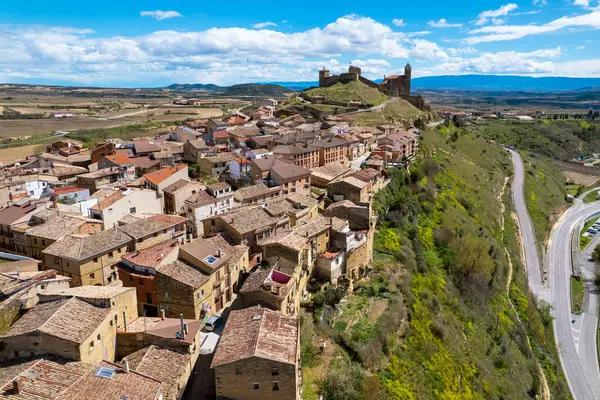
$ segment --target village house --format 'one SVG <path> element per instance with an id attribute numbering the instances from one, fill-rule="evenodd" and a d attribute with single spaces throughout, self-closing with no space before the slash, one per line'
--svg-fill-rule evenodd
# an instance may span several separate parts
<path id="1" fill-rule="evenodd" d="M 287 196 L 273 199 L 265 204 L 264 205 L 265 211 L 271 216 L 279 219 L 280 223 L 284 222 L 291 228 L 318 217 L 318 208 L 319 202 L 310 196 L 297 193 L 292 193 Z"/>
<path id="2" fill-rule="evenodd" d="M 370 184 L 353 176 L 350 176 L 338 181 L 331 182 L 327 187 L 328 196 L 335 202 L 337 201 L 348 200 L 358 203 L 365 203 L 370 201 L 372 191 L 370 188 Z"/>
<path id="3" fill-rule="evenodd" d="M 70 204 L 87 200 L 90 196 L 89 189 L 72 186 L 70 187 L 60 187 L 50 190 L 50 197 L 52 201 L 56 201 L 60 203 Z"/>
<path id="4" fill-rule="evenodd" d="M 41 295 L 39 303 L 28 311 L 0 336 L 0 360 L 5 361 L 21 357 L 51 354 L 72 360 L 95 363 L 105 360 L 114 361 L 116 352 L 115 342 L 118 325 L 127 324 L 138 316 L 135 307 L 135 290 L 128 288 L 88 288 L 77 295 L 69 294 L 69 289 L 49 295 Z M 128 304 L 132 308 L 129 313 L 120 310 Z M 122 297 L 118 302 L 122 307 L 117 307 L 115 297 Z M 109 290 L 107 295 L 104 290 Z"/>
<path id="5" fill-rule="evenodd" d="M 275 186 L 281 186 L 282 190 L 282 195 L 286 195 L 292 193 L 301 193 L 306 195 L 310 195 L 311 179 L 311 172 L 309 169 L 292 164 L 281 164 L 279 165 L 273 165 L 270 170 L 269 177 Z"/>
<path id="6" fill-rule="evenodd" d="M 11 251 L 16 251 L 13 231 L 17 227 L 28 224 L 29 221 L 36 212 L 44 209 L 47 205 L 47 201 L 40 200 L 36 201 L 27 199 L 23 199 L 1 210 L 0 211 L 0 249 Z"/>
<path id="7" fill-rule="evenodd" d="M 203 221 L 205 235 L 211 235 L 223 232 L 229 236 L 234 243 L 245 245 L 250 247 L 252 252 L 255 253 L 260 249 L 257 246 L 258 241 L 273 235 L 279 230 L 289 227 L 289 222 L 287 219 L 283 221 L 273 217 L 266 212 L 263 207 L 257 206 L 251 207 L 243 207 L 236 209 L 226 214 L 214 216 Z"/>
<path id="8" fill-rule="evenodd" d="M 405 131 L 397 131 L 378 141 L 378 145 L 387 145 L 391 146 L 392 158 L 393 160 L 404 161 L 412 159 L 416 154 L 418 150 L 418 135 Z"/>
<path id="9" fill-rule="evenodd" d="M 153 159 L 149 157 L 132 157 L 129 162 L 133 165 L 135 172 L 135 177 L 141 177 L 146 174 L 159 170 L 161 167 L 161 160 L 157 159 Z"/>
<path id="10" fill-rule="evenodd" d="M 257 306 L 264 307 L 288 315 L 295 316 L 299 309 L 300 299 L 299 292 L 296 287 L 296 280 L 294 277 L 271 268 L 257 270 L 251 273 L 246 279 L 239 292 L 239 297 L 243 308 L 247 308 Z"/>
<path id="11" fill-rule="evenodd" d="M 180 247 L 179 258 L 183 261 L 191 265 L 209 277 L 208 281 L 211 293 L 200 293 L 199 299 L 201 301 L 198 308 L 201 314 L 195 318 L 213 315 L 221 311 L 233 298 L 233 294 L 238 292 L 239 279 L 242 271 L 247 271 L 249 266 L 249 256 L 248 247 L 244 245 L 230 245 L 221 235 L 205 239 L 199 239 Z M 162 301 L 167 303 L 167 298 Z"/>
<path id="12" fill-rule="evenodd" d="M 24 233 L 29 237 L 27 242 L 30 243 L 31 248 L 20 249 L 22 254 L 28 255 L 37 259 L 42 260 L 42 251 L 56 241 L 67 235 L 78 234 L 92 234 L 102 230 L 102 223 L 95 221 L 63 215 L 57 215 L 46 222 L 26 229 Z M 42 261 L 42 267 L 46 266 Z"/>
<path id="13" fill-rule="evenodd" d="M 155 191 L 146 189 L 132 189 L 120 190 L 104 189 L 91 196 L 91 199 L 98 199 L 97 203 L 89 208 L 89 217 L 103 222 L 104 229 L 111 229 L 124 217 L 131 214 L 142 214 L 149 213 L 158 214 L 162 212 L 161 200 Z"/>
<path id="14" fill-rule="evenodd" d="M 299 319 L 258 307 L 254 307 L 230 313 L 211 366 L 215 373 L 216 393 L 219 399 L 269 400 L 290 399 L 298 400 L 300 396 L 302 378 L 300 366 L 300 345 L 299 340 L 300 330 Z"/>
<path id="15" fill-rule="evenodd" d="M 113 155 L 105 156 L 101 158 L 98 162 L 98 169 L 101 170 L 114 167 L 119 168 L 125 169 L 127 173 L 126 179 L 135 179 L 135 169 L 132 163 L 130 158 L 125 155 L 121 154 L 115 154 Z"/>
<path id="16" fill-rule="evenodd" d="M 171 133 L 171 138 L 176 141 L 181 143 L 192 142 L 197 140 L 201 138 L 203 134 L 202 132 L 195 130 L 185 126 L 177 126 Z"/>
<path id="17" fill-rule="evenodd" d="M 227 171 L 229 164 L 229 162 L 234 160 L 238 157 L 232 153 L 227 152 L 223 153 L 217 153 L 216 155 L 202 158 L 199 161 L 199 170 L 202 175 L 207 176 L 214 177 L 218 177 Z"/>
<path id="18" fill-rule="evenodd" d="M 334 162 L 339 162 L 345 165 L 348 163 L 349 149 L 352 143 L 352 142 L 336 137 L 331 137 L 328 139 L 316 139 L 309 142 L 309 146 L 311 146 L 319 148 L 319 167 Z"/>
<path id="19" fill-rule="evenodd" d="M 355 178 L 367 183 L 367 189 L 370 194 L 373 195 L 385 187 L 387 180 L 387 174 L 378 170 L 370 168 L 366 168 L 350 175 Z"/>
<path id="20" fill-rule="evenodd" d="M 119 225 L 118 229 L 125 233 L 133 239 L 131 250 L 138 250 L 146 248 L 169 239 L 179 239 L 183 241 L 185 236 L 186 218 L 181 216 L 161 214 L 138 214 L 134 215 L 127 215 L 118 222 Z"/>
<path id="21" fill-rule="evenodd" d="M 136 155 L 140 157 L 149 156 L 154 154 L 152 153 L 160 152 L 161 148 L 157 144 L 155 140 L 145 139 L 133 139 L 133 147 Z"/>
<path id="22" fill-rule="evenodd" d="M 273 166 L 289 164 L 293 164 L 293 160 L 288 159 L 284 158 L 279 158 L 272 156 L 268 156 L 266 157 L 253 159 L 251 163 L 251 173 L 252 183 L 256 184 L 264 182 L 268 184 L 270 171 Z"/>
<path id="23" fill-rule="evenodd" d="M 321 167 L 315 168 L 311 170 L 311 185 L 321 188 L 325 189 L 330 182 L 341 179 L 352 172 L 349 167 L 339 162 L 332 162 Z"/>
<path id="24" fill-rule="evenodd" d="M 83 398 L 90 400 L 120 399 L 155 400 L 163 398 L 163 385 L 160 380 L 152 378 L 147 375 L 130 370 L 128 366 L 121 366 L 104 361 L 94 365 L 77 361 L 72 361 L 53 356 L 44 356 L 44 358 L 34 359 L 28 358 L 18 362 L 0 364 L 0 369 L 4 369 L 9 373 L 10 381 L 0 381 L 0 398 L 15 399 L 60 400 L 75 400 Z"/>
<path id="25" fill-rule="evenodd" d="M 297 165 L 309 169 L 315 168 L 321 166 L 320 159 L 321 148 L 308 143 L 294 143 L 292 144 L 275 146 L 272 151 L 275 156 L 279 156 L 291 159 Z"/>
<path id="26" fill-rule="evenodd" d="M 210 148 L 201 138 L 197 140 L 185 142 L 183 146 L 184 153 L 183 157 L 184 161 L 196 164 L 199 164 L 200 159 L 210 155 L 214 155 L 215 151 Z"/>
<path id="27" fill-rule="evenodd" d="M 250 176 L 251 166 L 251 160 L 247 158 L 243 157 L 236 157 L 236 159 L 229 162 L 229 178 L 235 180 L 239 180 L 245 177 Z"/>
<path id="28" fill-rule="evenodd" d="M 42 253 L 43 262 L 47 269 L 57 270 L 60 274 L 72 278 L 72 286 L 95 285 L 110 285 L 118 280 L 115 264 L 120 261 L 121 256 L 127 253 L 133 241 L 131 237 L 117 229 L 106 230 L 92 235 L 80 236 L 68 235 L 48 246 Z"/>
<path id="29" fill-rule="evenodd" d="M 261 183 L 254 185 L 250 186 L 239 189 L 234 192 L 234 199 L 237 205 L 242 205 L 262 203 L 268 200 L 281 196 L 282 190 L 280 186 L 270 188 L 263 183 Z"/>
<path id="30" fill-rule="evenodd" d="M 162 196 L 162 192 L 165 188 L 179 180 L 185 180 L 189 179 L 187 164 L 179 164 L 172 167 L 166 167 L 143 175 L 146 181 L 146 187 L 150 189 L 154 190 Z"/>
<path id="31" fill-rule="evenodd" d="M 87 188 L 92 194 L 104 187 L 118 183 L 126 183 L 132 176 L 132 172 L 135 173 L 133 167 L 131 168 L 112 167 L 110 168 L 102 169 L 92 172 L 77 175 L 76 184 L 78 187 Z"/>
<path id="32" fill-rule="evenodd" d="M 0 272 L 0 307 L 3 311 L 0 327 L 2 331 L 9 327 L 13 319 L 17 319 L 20 314 L 33 307 L 38 303 L 38 296 L 49 291 L 64 289 L 68 289 L 70 280 L 69 278 L 59 275 L 54 270 L 42 271 L 22 271 L 18 266 L 10 271 Z M 6 263 L 3 263 L 3 268 Z"/>
<path id="33" fill-rule="evenodd" d="M 164 212 L 167 214 L 186 215 L 186 210 L 185 201 L 191 196 L 205 189 L 204 185 L 197 182 L 192 182 L 188 180 L 179 180 L 174 183 L 164 188 L 163 192 L 164 196 Z"/>
<path id="34" fill-rule="evenodd" d="M 205 234 L 203 221 L 209 217 L 229 212 L 233 207 L 233 192 L 230 186 L 224 182 L 220 182 L 216 184 L 208 185 L 206 190 L 199 191 L 187 198 L 185 201 L 186 216 L 189 222 L 189 227 L 194 237 L 201 237 Z"/>

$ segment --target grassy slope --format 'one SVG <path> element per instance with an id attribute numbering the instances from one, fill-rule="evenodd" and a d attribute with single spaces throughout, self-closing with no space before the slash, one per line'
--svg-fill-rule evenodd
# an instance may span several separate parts
<path id="1" fill-rule="evenodd" d="M 329 372 L 325 378 L 315 378 L 314 371 L 324 367 L 314 357 L 306 370 L 312 380 L 304 398 L 311 399 L 323 389 L 326 399 L 379 399 L 383 398 L 406 399 L 481 399 L 526 399 L 539 394 L 540 379 L 533 356 L 541 361 L 554 398 L 569 398 L 568 390 L 561 376 L 553 340 L 549 312 L 539 312 L 526 288 L 526 275 L 521 264 L 515 224 L 510 218 L 510 208 L 504 211 L 505 230 L 502 229 L 503 202 L 510 202 L 510 190 L 500 196 L 505 179 L 510 173 L 510 160 L 504 150 L 472 134 L 462 135 L 452 144 L 441 133 L 429 131 L 423 134 L 421 154 L 433 157 L 440 171 L 421 176 L 415 184 L 409 185 L 397 170 L 392 172 L 393 182 L 377 196 L 375 207 L 380 214 L 381 225 L 376 238 L 375 272 L 365 284 L 342 305 L 340 314 L 317 310 L 314 318 L 323 320 L 316 329 L 317 335 L 328 335 L 336 344 L 337 358 L 326 368 Z M 443 228 L 453 236 L 478 236 L 488 242 L 494 263 L 493 271 L 488 278 L 471 280 L 465 286 L 457 283 L 452 260 L 447 247 L 436 240 L 441 233 Z M 370 320 L 372 297 L 390 299 L 388 310 L 375 321 Z M 510 297 L 515 306 L 513 310 L 506 294 L 508 265 L 503 246 L 508 248 L 514 268 Z M 407 313 L 408 325 L 397 326 L 387 313 L 394 315 Z M 337 392 L 330 390 L 333 383 L 353 375 L 353 382 L 337 387 Z M 357 379 L 356 365 L 369 372 Z M 400 299 L 405 308 L 396 309 Z M 518 318 L 525 322 L 524 329 Z"/>
<path id="2" fill-rule="evenodd" d="M 523 150 L 527 150 L 553 158 L 566 160 L 585 154 L 596 152 L 600 149 L 599 142 L 600 137 L 597 132 L 586 132 L 585 129 L 590 129 L 589 124 L 584 125 L 580 122 L 574 121 L 543 121 L 533 124 L 515 124 L 507 122 L 490 123 L 479 127 L 481 133 L 501 143 L 515 147 Z"/>
<path id="3" fill-rule="evenodd" d="M 389 103 L 382 111 L 371 113 L 364 113 L 356 114 L 356 121 L 357 125 L 366 126 L 375 126 L 383 124 L 413 120 L 420 117 L 426 117 L 427 113 L 421 111 L 403 99 L 396 99 Z"/>
<path id="4" fill-rule="evenodd" d="M 338 83 L 329 87 L 311 89 L 305 92 L 306 95 L 311 97 L 316 96 L 323 96 L 328 101 L 343 103 L 347 103 L 351 101 L 361 101 L 362 104 L 374 106 L 381 104 L 386 101 L 388 97 L 374 88 L 369 87 L 361 82 L 356 81 L 352 81 L 348 83 Z"/>
<path id="5" fill-rule="evenodd" d="M 525 152 L 521 152 L 522 157 L 526 167 L 524 190 L 528 208 L 531 218 L 533 222 L 537 240 L 540 244 L 545 243 L 549 236 L 552 227 L 558 217 L 568 205 L 565 196 L 566 195 L 565 186 L 566 178 L 550 159 Z"/>

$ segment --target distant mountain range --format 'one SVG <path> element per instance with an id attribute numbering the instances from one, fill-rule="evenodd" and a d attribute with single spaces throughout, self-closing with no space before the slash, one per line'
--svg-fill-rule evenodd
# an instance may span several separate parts
<path id="1" fill-rule="evenodd" d="M 226 96 L 264 96 L 281 97 L 295 90 L 278 84 L 264 83 L 266 84 L 252 83 L 246 84 L 239 84 L 226 87 L 212 84 L 173 84 L 165 88 L 167 89 L 177 91 L 204 91 L 216 93 Z"/>
<path id="2" fill-rule="evenodd" d="M 447 75 L 443 76 L 436 76 L 416 78 L 412 79 L 412 88 L 416 90 L 457 90 L 480 91 L 519 91 L 542 92 L 584 90 L 593 91 L 600 91 L 600 78 L 538 77 L 540 78 L 517 76 L 475 75 L 462 75 L 456 76 Z M 266 82 L 258 86 L 246 87 L 251 84 L 237 85 L 225 87 L 209 84 L 180 85 L 176 84 L 166 88 L 180 91 L 195 90 L 226 92 L 231 88 L 231 95 L 236 92 L 253 92 L 266 90 L 274 95 L 284 89 L 298 91 L 319 85 L 317 81 L 290 81 L 288 82 Z M 262 85 L 273 85 L 276 87 L 261 88 Z"/>

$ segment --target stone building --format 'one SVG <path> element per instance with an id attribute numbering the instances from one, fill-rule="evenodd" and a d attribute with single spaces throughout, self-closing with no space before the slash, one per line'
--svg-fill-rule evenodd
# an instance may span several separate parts
<path id="1" fill-rule="evenodd" d="M 167 214 L 186 215 L 185 200 L 199 191 L 204 190 L 205 186 L 197 182 L 193 182 L 186 180 L 180 180 L 168 186 L 163 190 L 164 198 L 164 212 Z"/>
<path id="2" fill-rule="evenodd" d="M 299 295 L 301 292 L 296 289 L 296 279 L 289 275 L 271 268 L 252 272 L 246 279 L 239 293 L 239 297 L 243 308 L 258 306 L 265 307 L 283 314 L 293 316 L 297 313 L 300 300 Z"/>
<path id="3" fill-rule="evenodd" d="M 262 400 L 299 399 L 301 391 L 300 347 L 299 342 L 300 327 L 298 318 L 287 316 L 257 306 L 230 313 L 211 366 L 215 373 L 217 399 Z"/>
<path id="4" fill-rule="evenodd" d="M 347 73 L 343 73 L 338 75 L 330 75 L 330 71 L 324 68 L 319 71 L 319 87 L 326 87 L 331 86 L 339 82 L 346 83 L 352 81 L 359 81 L 373 88 L 375 88 L 389 96 L 395 97 L 406 96 L 410 96 L 411 92 L 411 80 L 412 70 L 410 64 L 405 65 L 405 71 L 404 75 L 395 75 L 384 77 L 383 82 L 378 84 L 365 78 L 361 75 L 361 68 L 354 66 L 350 66 Z"/>

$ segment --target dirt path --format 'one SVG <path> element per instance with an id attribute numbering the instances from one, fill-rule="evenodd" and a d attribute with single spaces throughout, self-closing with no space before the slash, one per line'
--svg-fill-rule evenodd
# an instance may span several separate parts
<path id="1" fill-rule="evenodd" d="M 370 322 L 375 322 L 383 313 L 387 308 L 389 303 L 389 299 L 379 299 L 374 301 L 374 302 L 371 306 L 368 312 L 368 318 Z"/>

